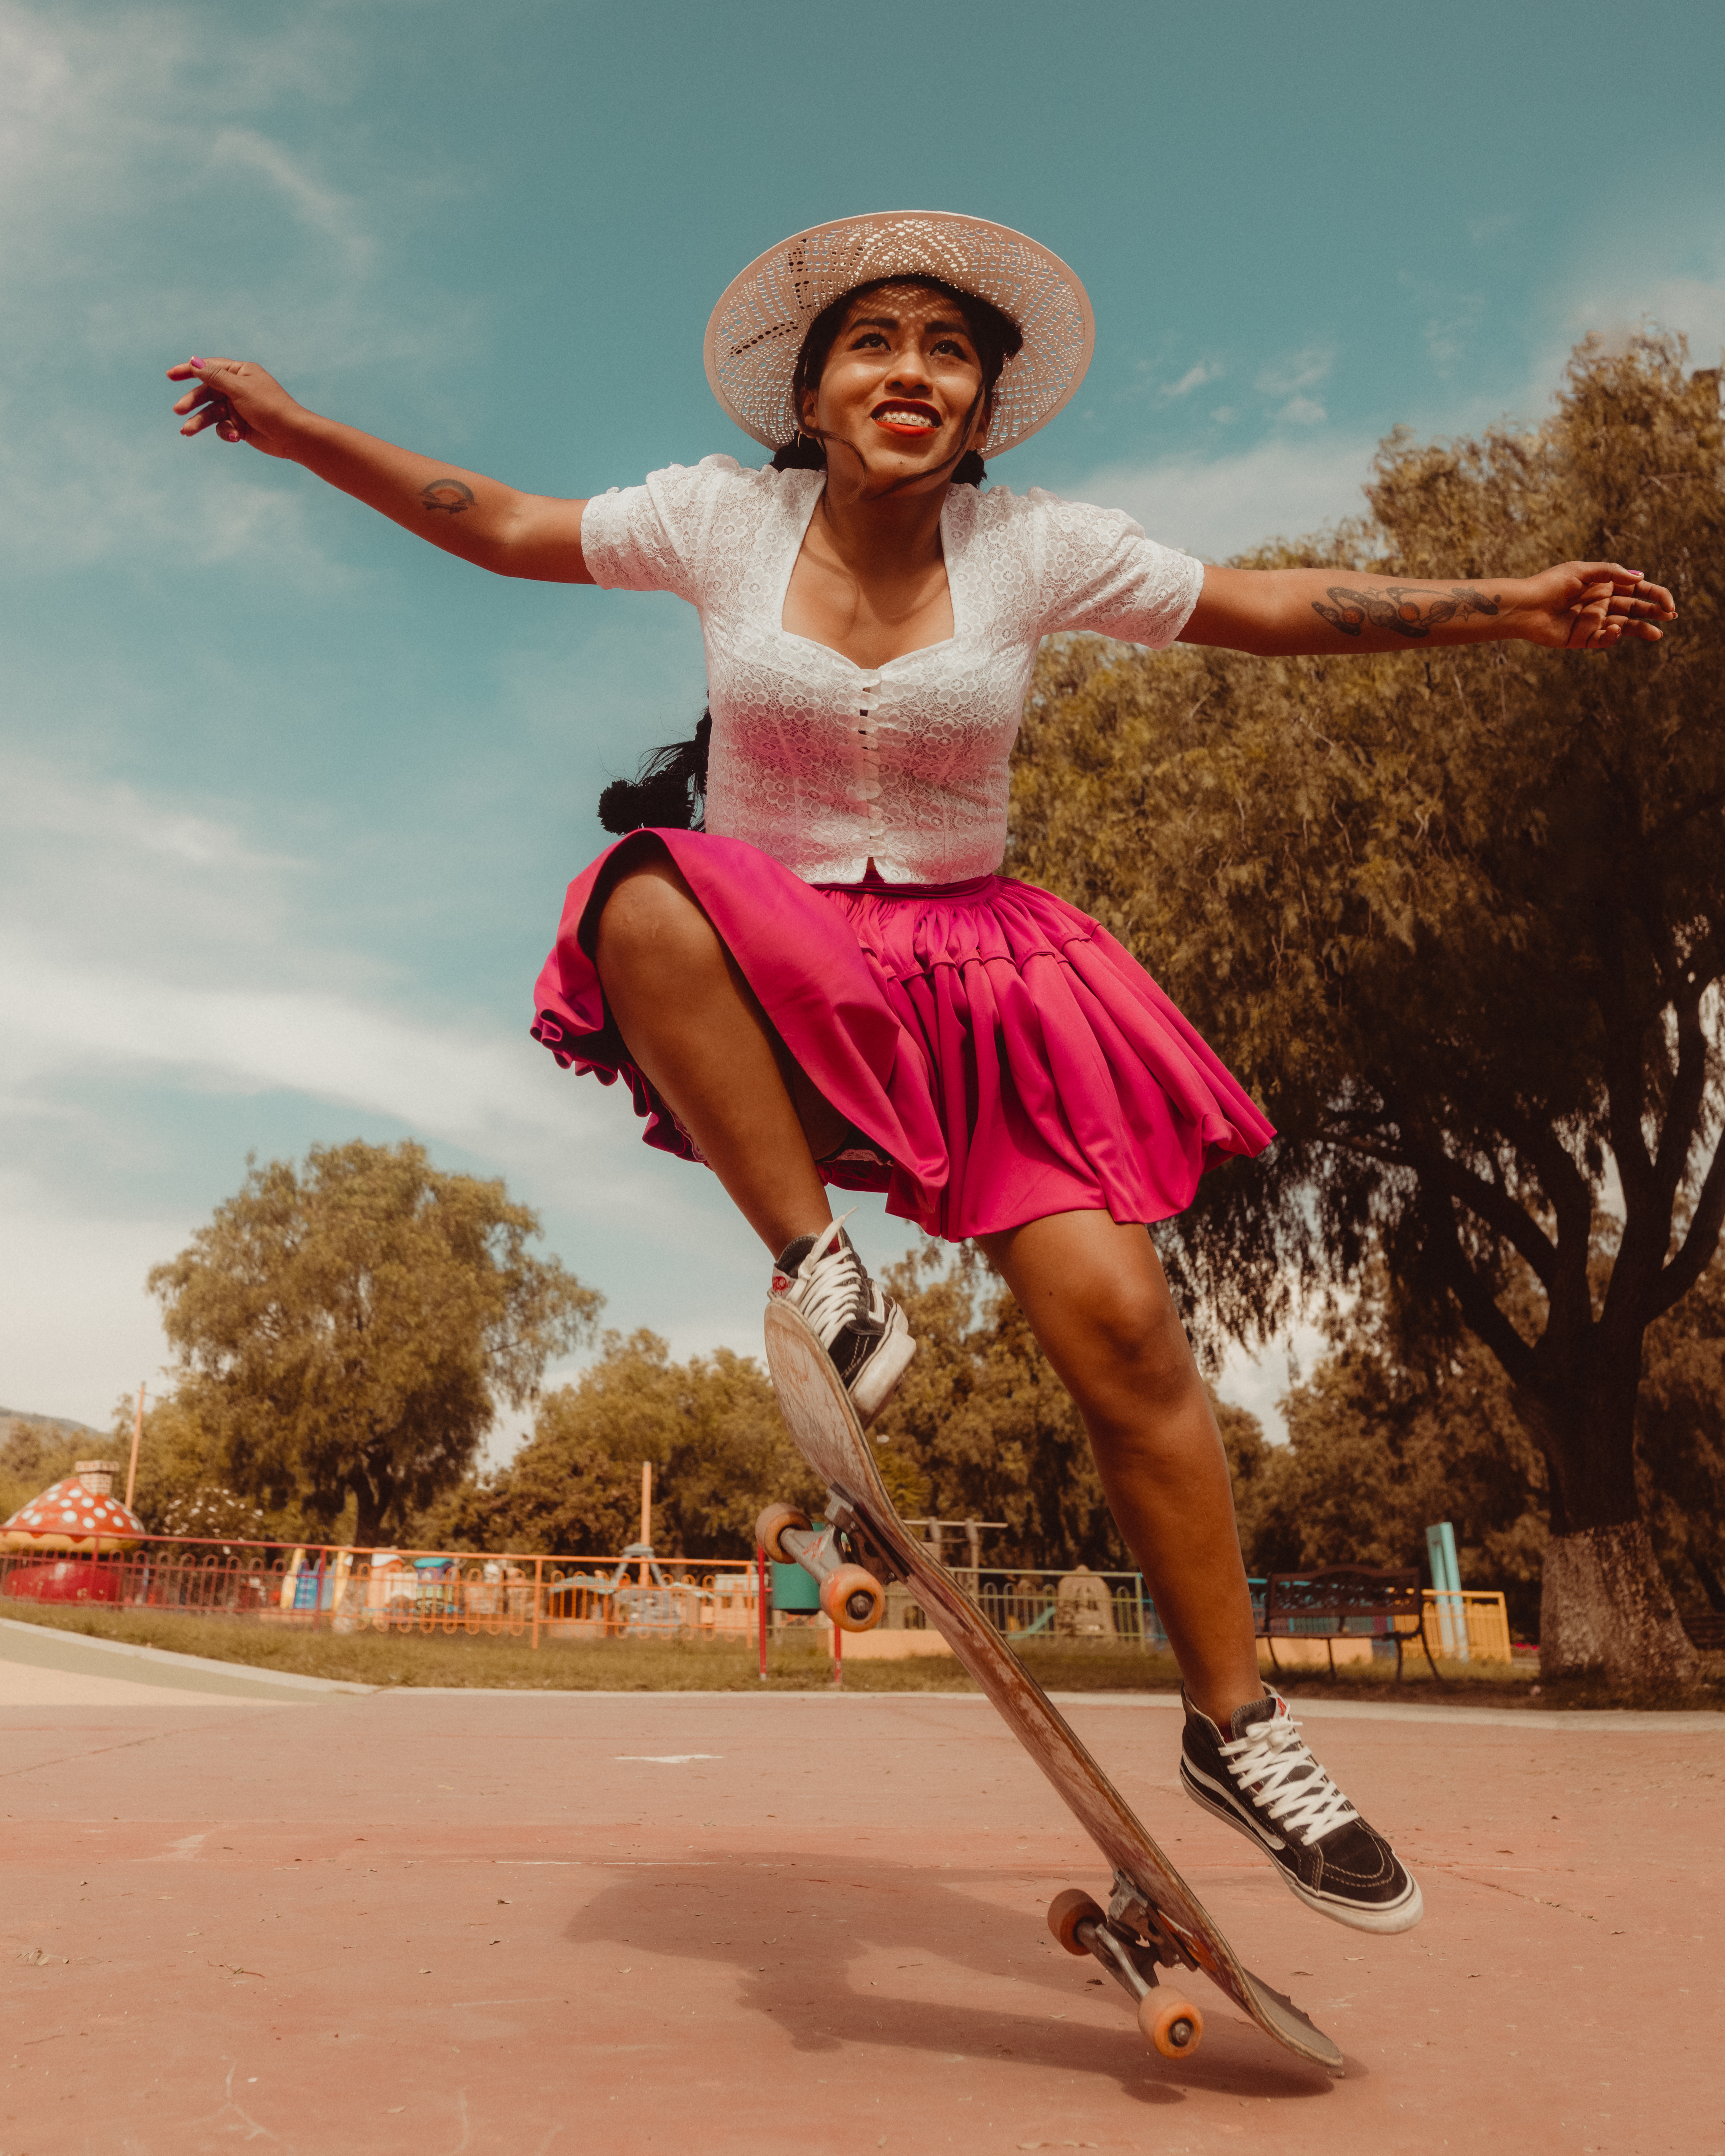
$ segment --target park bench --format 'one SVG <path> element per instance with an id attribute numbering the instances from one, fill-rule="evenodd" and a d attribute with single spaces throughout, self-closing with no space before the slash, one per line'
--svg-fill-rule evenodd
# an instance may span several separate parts
<path id="1" fill-rule="evenodd" d="M 1402 1676 L 1404 1646 L 1417 1639 L 1435 1676 L 1442 1680 L 1425 1631 L 1425 1602 L 1419 1569 L 1380 1570 L 1355 1566 L 1336 1566 L 1271 1574 L 1253 1598 L 1255 1630 L 1267 1641 L 1272 1669 L 1276 1669 L 1275 1643 L 1277 1638 L 1323 1637 L 1332 1675 L 1334 1639 L 1368 1635 L 1394 1641 L 1398 1681 Z"/>

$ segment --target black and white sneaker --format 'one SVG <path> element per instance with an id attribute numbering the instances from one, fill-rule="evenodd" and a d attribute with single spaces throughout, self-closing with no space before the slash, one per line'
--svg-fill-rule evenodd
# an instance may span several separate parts
<path id="1" fill-rule="evenodd" d="M 901 1308 L 870 1278 L 840 1220 L 833 1222 L 821 1235 L 797 1237 L 775 1260 L 771 1293 L 788 1301 L 806 1319 L 837 1368 L 862 1424 L 870 1422 L 886 1404 L 915 1353 L 916 1345 Z"/>
<path id="2" fill-rule="evenodd" d="M 1271 1692 L 1233 1713 L 1229 1737 L 1188 1701 L 1180 1779 L 1189 1796 L 1264 1849 L 1294 1894 L 1318 1912 L 1358 1929 L 1388 1934 L 1412 1928 L 1424 1913 L 1421 1892 L 1385 1840 L 1368 1825 L 1327 1774 L 1300 1735 L 1300 1723 L 1280 1694 Z"/>

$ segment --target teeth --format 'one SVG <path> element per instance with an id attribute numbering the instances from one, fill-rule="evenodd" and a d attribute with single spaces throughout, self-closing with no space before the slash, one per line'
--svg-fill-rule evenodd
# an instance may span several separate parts
<path id="1" fill-rule="evenodd" d="M 904 426 L 914 426 L 932 429 L 936 423 L 924 413 L 888 408 L 880 415 L 883 422 Z"/>

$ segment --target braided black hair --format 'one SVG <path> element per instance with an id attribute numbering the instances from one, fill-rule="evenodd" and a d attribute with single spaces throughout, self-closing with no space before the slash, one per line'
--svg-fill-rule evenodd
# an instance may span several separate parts
<path id="1" fill-rule="evenodd" d="M 615 780 L 606 786 L 598 799 L 598 814 L 603 828 L 620 837 L 639 828 L 700 829 L 704 809 L 711 718 L 705 711 L 691 740 L 652 750 L 643 760 L 634 781 Z"/>

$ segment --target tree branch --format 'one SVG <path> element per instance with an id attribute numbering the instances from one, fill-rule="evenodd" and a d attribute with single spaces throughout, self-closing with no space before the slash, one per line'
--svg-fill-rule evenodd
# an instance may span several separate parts
<path id="1" fill-rule="evenodd" d="M 1646 1092 L 1645 1027 L 1633 1024 L 1628 1008 L 1633 999 L 1624 993 L 1621 936 L 1612 937 L 1613 1009 L 1605 1010 L 1602 1058 L 1605 1074 L 1608 1131 L 1624 1192 L 1626 1213 L 1632 1217 L 1646 1202 L 1652 1165 L 1643 1132 Z"/>
<path id="2" fill-rule="evenodd" d="M 1697 1282 L 1718 1249 L 1722 1229 L 1725 1227 L 1725 1139 L 1716 1148 L 1680 1252 L 1662 1270 L 1651 1298 L 1649 1322 L 1670 1310 Z"/>
<path id="3" fill-rule="evenodd" d="M 1692 981 L 1691 990 L 1676 1012 L 1679 1033 L 1678 1069 L 1667 1103 L 1657 1152 L 1638 1191 L 1632 1194 L 1625 1184 L 1626 1214 L 1624 1236 L 1614 1265 L 1602 1320 L 1609 1325 L 1629 1315 L 1641 1325 L 1651 1322 L 1651 1300 L 1661 1294 L 1669 1267 L 1666 1263 L 1675 1204 L 1706 1103 L 1709 1059 L 1708 1045 L 1699 1013 L 1705 986 Z"/>
<path id="4" fill-rule="evenodd" d="M 1505 1134 L 1531 1163 L 1549 1197 L 1558 1220 L 1559 1244 L 1566 1236 L 1586 1241 L 1590 1236 L 1593 1213 L 1592 1188 L 1552 1125 L 1531 1122 L 1521 1117 L 1507 1114 L 1503 1119 Z"/>
<path id="5" fill-rule="evenodd" d="M 1457 1234 L 1453 1205 L 1445 1202 L 1442 1222 L 1429 1212 L 1440 1268 L 1468 1327 L 1494 1356 L 1514 1385 L 1531 1382 L 1536 1369 L 1535 1352 L 1525 1342 L 1499 1306 L 1491 1289 L 1466 1260 Z"/>
<path id="6" fill-rule="evenodd" d="M 1430 1157 L 1434 1164 L 1425 1171 L 1445 1196 L 1468 1209 L 1521 1255 L 1549 1295 L 1554 1289 L 1558 1252 L 1556 1246 L 1527 1214 L 1502 1187 L 1464 1168 L 1454 1157 L 1436 1149 Z"/>

